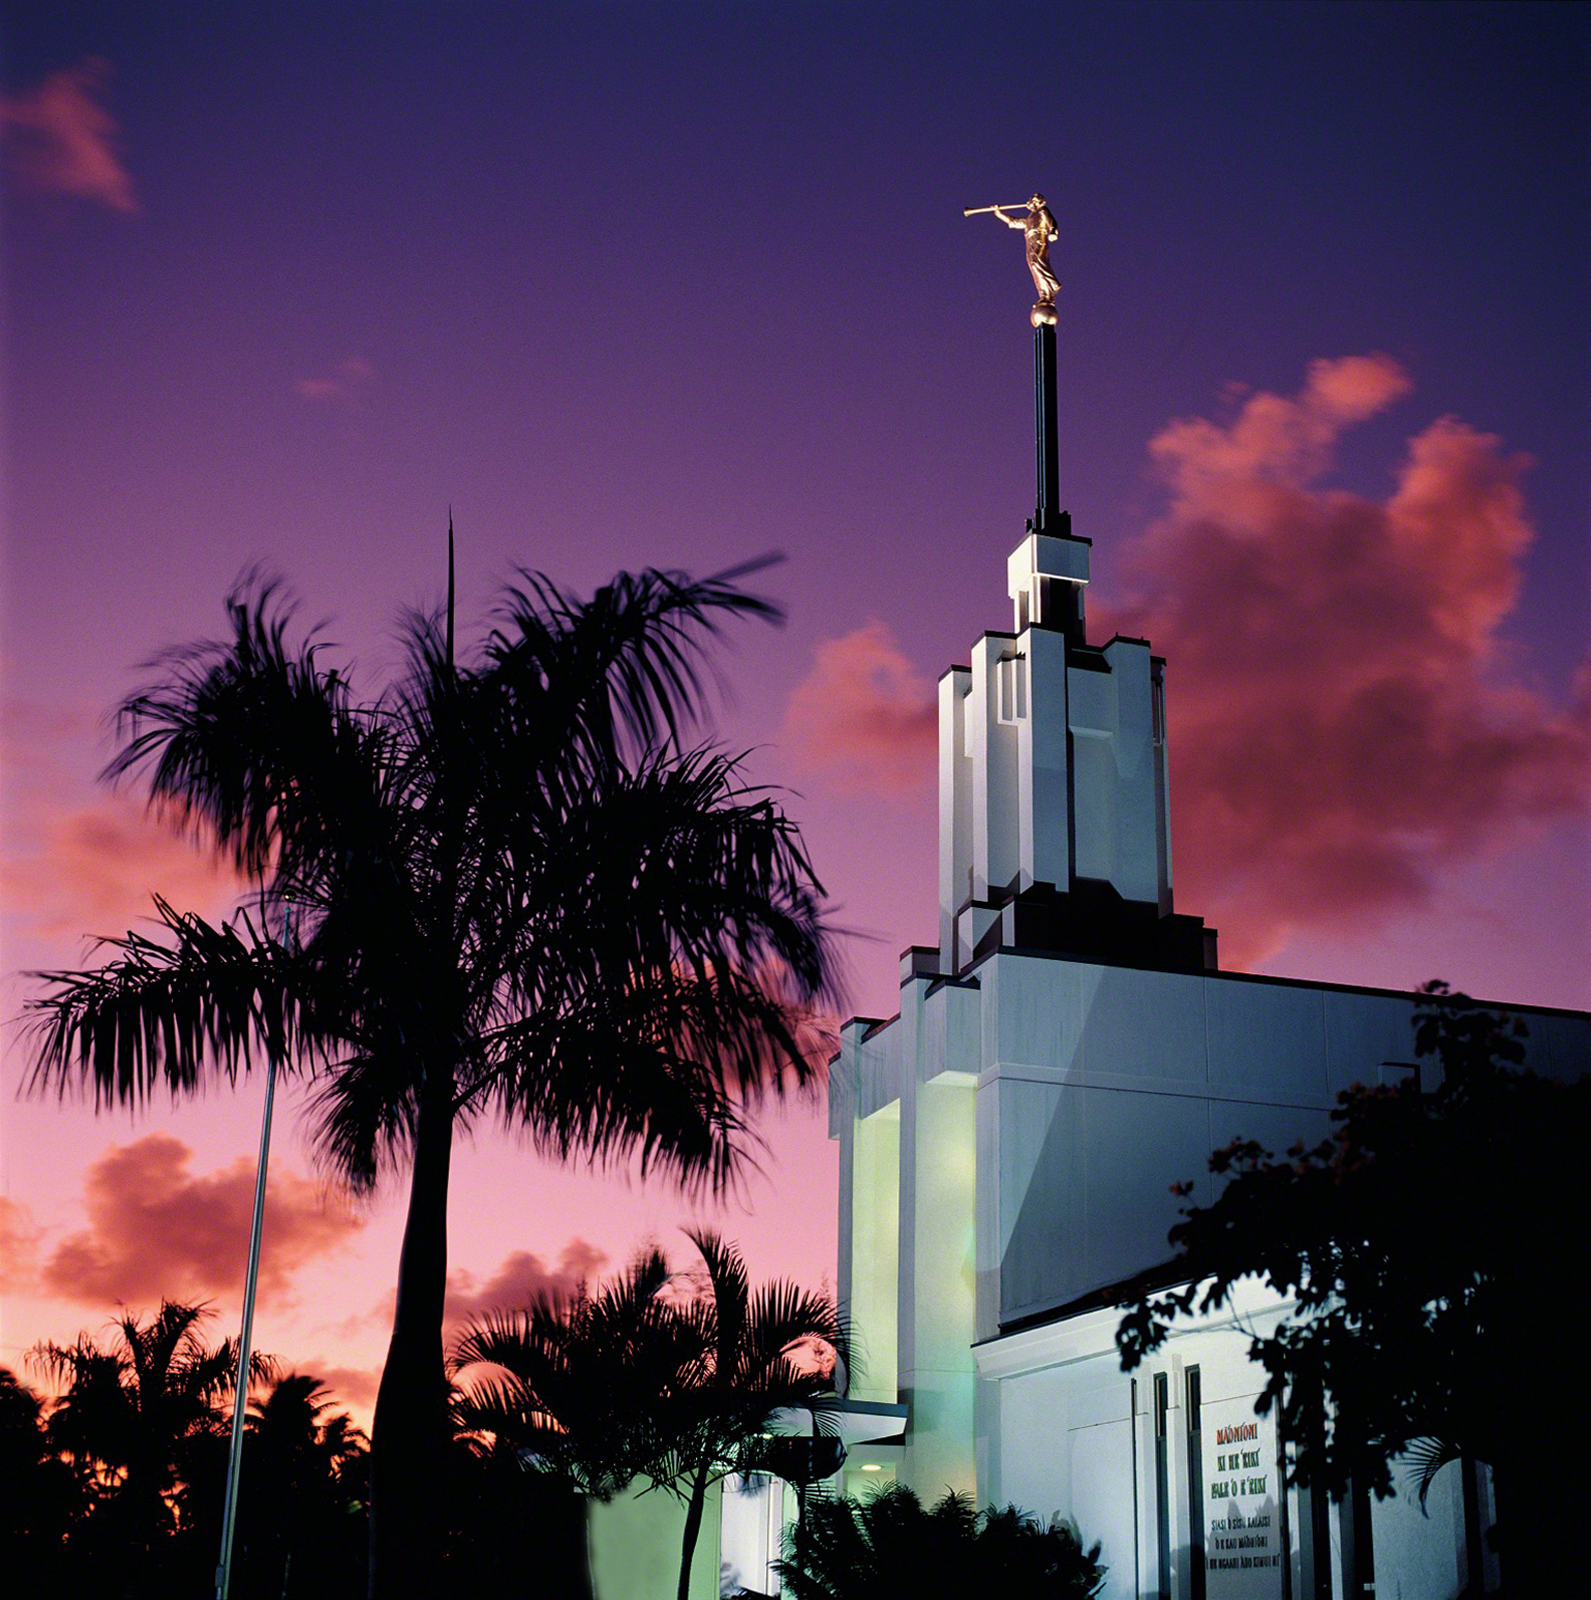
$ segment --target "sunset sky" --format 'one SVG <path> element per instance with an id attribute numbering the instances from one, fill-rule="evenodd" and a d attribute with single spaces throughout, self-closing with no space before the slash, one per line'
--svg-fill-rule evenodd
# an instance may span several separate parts
<path id="1" fill-rule="evenodd" d="M 161 647 L 217 632 L 226 590 L 253 563 L 283 573 L 372 693 L 392 663 L 398 609 L 440 598 L 449 507 L 458 528 L 462 614 L 479 622 L 516 566 L 587 592 L 620 567 L 717 568 L 782 551 L 760 582 L 789 620 L 732 636 L 715 726 L 757 779 L 785 786 L 850 939 L 851 1010 L 892 1013 L 899 948 L 934 939 L 933 681 L 984 629 L 1008 626 L 1003 564 L 1033 508 L 1030 296 L 1018 237 L 960 210 L 1044 191 L 1058 220 L 1061 498 L 1095 548 L 1090 635 L 1144 634 L 1167 659 L 1177 906 L 1220 927 L 1224 966 L 1402 988 L 1437 975 L 1486 998 L 1591 1007 L 1591 674 L 1586 665 L 1591 570 L 1590 19 L 1584 7 L 1337 5 L 81 4 L 12 0 L 0 21 L 0 137 L 4 148 L 3 1015 L 22 1011 L 28 970 L 81 964 L 88 936 L 137 927 L 152 893 L 219 916 L 235 886 L 95 779 L 112 748 L 105 715 Z M 10 1023 L 0 1098 L 0 1363 L 165 1295 L 215 1301 L 217 1337 L 236 1323 L 260 1104 L 259 1085 L 135 1115 L 24 1097 L 26 1042 Z M 617 1176 L 558 1173 L 503 1136 L 483 1134 L 456 1163 L 452 1224 L 454 1314 L 619 1265 L 649 1237 L 685 1258 L 680 1224 L 715 1216 L 762 1274 L 833 1275 L 836 1164 L 817 1107 L 769 1117 L 765 1168 L 719 1209 Z M 387 1335 L 402 1195 L 351 1208 L 311 1163 L 293 1093 L 278 1118 L 257 1341 L 366 1406 Z"/>

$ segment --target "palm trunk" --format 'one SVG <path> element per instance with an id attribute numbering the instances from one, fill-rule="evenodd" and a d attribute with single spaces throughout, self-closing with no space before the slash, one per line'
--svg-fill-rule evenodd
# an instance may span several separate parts
<path id="1" fill-rule="evenodd" d="M 380 1384 L 372 1429 L 369 1600 L 428 1600 L 439 1592 L 448 1436 L 441 1330 L 447 1265 L 446 1223 L 453 1118 L 451 1072 L 428 1075 L 416 1131 L 410 1197 L 401 1254 L 393 1332 Z"/>
<path id="2" fill-rule="evenodd" d="M 699 1535 L 704 1513 L 708 1474 L 704 1467 L 696 1476 L 688 1502 L 682 1544 L 682 1553 L 678 1589 L 678 1600 L 688 1600 L 694 1551 Z"/>

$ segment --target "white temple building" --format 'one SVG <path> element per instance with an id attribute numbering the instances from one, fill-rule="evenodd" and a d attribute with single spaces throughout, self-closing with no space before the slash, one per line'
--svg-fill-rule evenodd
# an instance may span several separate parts
<path id="1" fill-rule="evenodd" d="M 1285 1488 L 1275 1417 L 1254 1414 L 1264 1373 L 1247 1359 L 1248 1327 L 1272 1325 L 1289 1308 L 1259 1291 L 1235 1314 L 1188 1324 L 1132 1376 L 1122 1373 L 1114 1341 L 1124 1283 L 1171 1258 L 1166 1234 L 1179 1215 L 1171 1184 L 1194 1179 L 1194 1203 L 1210 1204 L 1209 1155 L 1241 1135 L 1277 1150 L 1325 1136 L 1336 1094 L 1355 1082 L 1395 1081 L 1411 1051 L 1412 994 L 1219 971 L 1214 932 L 1174 910 L 1164 662 L 1137 638 L 1088 643 L 1084 622 L 1090 546 L 1054 508 L 1053 329 L 1038 320 L 1040 510 L 1008 560 L 1012 629 L 987 633 L 939 682 L 939 942 L 902 955 L 899 1015 L 848 1022 L 830 1080 L 830 1134 L 841 1144 L 839 1285 L 861 1352 L 852 1398 L 905 1411 L 899 1442 L 853 1442 L 840 1481 L 852 1494 L 897 1477 L 930 1502 L 949 1488 L 1074 1521 L 1086 1542 L 1102 1541 L 1109 1600 L 1340 1600 L 1368 1596 L 1439 1600 L 1499 1581 L 1484 1535 L 1493 1515 L 1484 1468 L 1450 1466 L 1435 1479 L 1425 1515 L 1411 1496 L 1337 1501 Z M 1532 1069 L 1569 1076 L 1591 1059 L 1591 1016 L 1512 1006 L 1527 1021 Z"/>

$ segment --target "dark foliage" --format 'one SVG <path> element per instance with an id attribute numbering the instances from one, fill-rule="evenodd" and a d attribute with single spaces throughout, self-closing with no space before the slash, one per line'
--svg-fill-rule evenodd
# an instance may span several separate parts
<path id="1" fill-rule="evenodd" d="M 949 1494 L 927 1510 L 907 1486 L 891 1484 L 865 1498 L 815 1496 L 809 1499 L 803 1523 L 785 1530 L 783 1559 L 774 1566 L 782 1584 L 794 1600 L 912 1600 L 925 1596 L 997 1595 L 1015 1600 L 1093 1596 L 1102 1587 L 1106 1569 L 1098 1562 L 1099 1544 L 1086 1551 L 1073 1529 L 1059 1522 L 1047 1526 L 1014 1507 L 977 1512 L 968 1497 Z"/>
<path id="2" fill-rule="evenodd" d="M 152 1316 L 122 1315 L 106 1339 L 83 1334 L 70 1345 L 41 1344 L 29 1359 L 60 1387 L 56 1400 L 48 1401 L 0 1370 L 0 1552 L 38 1591 L 61 1599 L 211 1594 L 220 1542 L 237 1348 L 232 1343 L 207 1346 L 201 1336 L 206 1308 L 165 1301 Z M 294 1373 L 274 1381 L 271 1358 L 255 1357 L 250 1370 L 260 1388 L 248 1408 L 230 1593 L 238 1600 L 345 1600 L 362 1589 L 366 1543 L 367 1457 L 365 1438 L 314 1377 Z"/>
<path id="3" fill-rule="evenodd" d="M 487 1454 L 516 1454 L 533 1474 L 605 1500 L 641 1477 L 686 1502 L 678 1590 L 687 1591 L 708 1491 L 714 1482 L 754 1464 L 762 1434 L 775 1410 L 803 1405 L 826 1417 L 832 1370 L 849 1355 L 845 1326 L 832 1301 L 780 1280 L 753 1291 L 740 1253 L 713 1233 L 691 1233 L 706 1273 L 699 1293 L 680 1294 L 655 1248 L 642 1254 L 627 1273 L 596 1295 L 583 1291 L 567 1303 L 556 1298 L 478 1319 L 461 1334 L 450 1359 L 451 1370 L 469 1379 L 455 1399 L 455 1415 Z"/>
<path id="4" fill-rule="evenodd" d="M 515 1449 L 487 1446 L 478 1435 L 460 1435 L 455 1441 L 438 1508 L 446 1530 L 440 1595 L 550 1596 L 560 1600 L 593 1600 L 588 1544 L 588 1498 L 558 1474 L 529 1468 Z"/>
<path id="5" fill-rule="evenodd" d="M 120 1103 L 196 1089 L 210 1072 L 233 1076 L 272 1054 L 317 1082 L 319 1143 L 336 1169 L 363 1187 L 406 1165 L 410 1191 L 392 1339 L 377 1401 L 372 1460 L 372 1593 L 429 1595 L 437 1582 L 434 1501 L 448 1441 L 441 1333 L 450 1157 L 456 1131 L 488 1118 L 527 1133 L 552 1155 L 627 1159 L 695 1185 L 725 1186 L 753 1139 L 745 1112 L 763 1090 L 813 1082 L 826 1052 L 806 1019 L 831 987 L 820 892 L 795 829 L 768 794 L 745 787 L 733 758 L 682 742 L 698 711 L 703 644 L 726 618 L 774 614 L 726 575 L 701 581 L 648 571 L 621 577 L 583 603 L 533 574 L 503 594 L 495 627 L 470 662 L 458 660 L 452 616 L 410 618 L 406 672 L 383 696 L 361 703 L 314 636 L 293 642 L 291 610 L 270 585 L 256 584 L 228 600 L 230 636 L 165 657 L 158 682 L 122 706 L 123 746 L 111 773 L 143 777 L 152 802 L 261 880 L 259 912 L 218 928 L 160 902 L 161 936 L 110 940 L 111 960 L 98 971 L 51 974 L 38 1008 L 36 1083 Z"/>
<path id="6" fill-rule="evenodd" d="M 69 1460 L 84 1478 L 91 1511 L 77 1534 L 78 1545 L 98 1563 L 123 1572 L 125 1584 L 137 1593 L 156 1593 L 184 1563 L 185 1545 L 174 1538 L 199 1520 L 189 1498 L 189 1486 L 206 1481 L 205 1465 L 224 1434 L 221 1404 L 232 1392 L 239 1356 L 233 1341 L 205 1346 L 200 1329 L 211 1313 L 203 1306 L 164 1302 L 148 1320 L 124 1313 L 107 1345 L 82 1334 L 73 1345 L 41 1344 L 31 1354 L 32 1361 L 64 1390 L 49 1414 L 46 1433 L 58 1458 Z M 269 1357 L 251 1363 L 256 1376 L 270 1372 Z"/>
<path id="7" fill-rule="evenodd" d="M 230 1591 L 235 1600 L 345 1600 L 364 1588 L 367 1538 L 368 1442 L 346 1413 L 334 1410 L 327 1388 L 314 1375 L 290 1373 L 248 1404 L 234 1541 L 234 1574 Z"/>
<path id="8" fill-rule="evenodd" d="M 80 1592 L 71 1568 L 68 1544 L 83 1531 L 93 1500 L 89 1478 L 50 1446 L 42 1398 L 7 1369 L 0 1368 L 0 1572 L 32 1574 L 42 1594 L 74 1595 Z"/>
<path id="9" fill-rule="evenodd" d="M 1522 1070 L 1524 1027 L 1432 984 L 1415 1013 L 1415 1047 L 1422 1071 L 1395 1087 L 1356 1087 L 1340 1095 L 1330 1139 L 1279 1157 L 1241 1140 L 1212 1157 L 1212 1170 L 1228 1181 L 1212 1207 L 1189 1207 L 1170 1235 L 1187 1287 L 1141 1294 L 1117 1331 L 1124 1367 L 1130 1369 L 1163 1343 L 1181 1316 L 1225 1306 L 1244 1277 L 1260 1277 L 1297 1307 L 1272 1333 L 1252 1337 L 1250 1352 L 1267 1373 L 1259 1410 L 1278 1409 L 1295 1479 L 1341 1494 L 1351 1479 L 1390 1494 L 1393 1459 L 1409 1451 L 1422 1497 L 1435 1471 L 1463 1454 L 1490 1464 L 1497 1476 L 1500 1536 L 1521 1594 L 1566 1577 L 1557 1565 L 1588 1486 L 1582 1438 L 1591 1416 L 1583 1384 L 1546 1381 L 1541 1370 L 1558 1340 L 1586 1318 L 1585 1260 L 1591 1259 L 1591 1209 L 1585 1204 L 1583 1171 L 1591 1137 L 1591 1081 L 1555 1082 Z"/>

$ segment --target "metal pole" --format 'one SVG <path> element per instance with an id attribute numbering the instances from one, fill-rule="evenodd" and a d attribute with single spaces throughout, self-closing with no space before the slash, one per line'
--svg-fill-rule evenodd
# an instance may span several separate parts
<path id="1" fill-rule="evenodd" d="M 216 1572 L 215 1600 L 227 1600 L 230 1578 L 245 1418 L 254 1311 L 257 1288 L 278 1053 L 273 1041 L 268 1050 L 267 1074 L 240 1339 L 220 1556 Z M 284 947 L 291 932 L 284 928 Z"/>
<path id="2" fill-rule="evenodd" d="M 1035 411 L 1037 454 L 1037 508 L 1035 520 L 1036 532 L 1052 532 L 1060 510 L 1059 499 L 1056 406 L 1057 401 L 1056 360 L 1056 333 L 1053 324 L 1035 322 Z"/>

